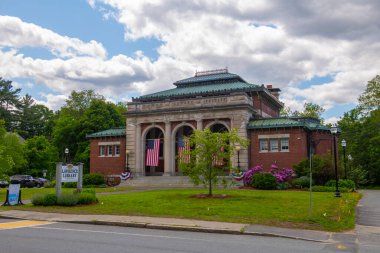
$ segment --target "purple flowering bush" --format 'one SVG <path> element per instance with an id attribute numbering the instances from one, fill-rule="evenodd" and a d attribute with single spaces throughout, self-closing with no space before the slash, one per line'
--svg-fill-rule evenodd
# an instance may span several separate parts
<path id="1" fill-rule="evenodd" d="M 294 173 L 293 169 L 289 168 L 285 168 L 279 169 L 277 165 L 273 165 L 272 164 L 270 173 L 274 175 L 276 177 L 276 181 L 279 183 L 281 183 L 289 181 Z"/>
<path id="2" fill-rule="evenodd" d="M 278 166 L 273 164 L 272 166 L 271 164 L 271 170 L 268 172 L 276 177 L 276 182 L 280 184 L 289 181 L 292 177 L 294 173 L 293 169 L 289 168 L 281 168 L 283 169 L 278 168 Z M 254 175 L 260 173 L 264 173 L 264 169 L 263 166 L 258 165 L 248 170 L 244 173 L 243 181 L 245 186 L 248 186 L 252 184 L 252 179 Z"/>
<path id="3" fill-rule="evenodd" d="M 247 186 L 251 185 L 253 176 L 258 173 L 261 173 L 263 170 L 263 166 L 258 165 L 248 170 L 244 173 L 243 181 L 245 186 Z"/>

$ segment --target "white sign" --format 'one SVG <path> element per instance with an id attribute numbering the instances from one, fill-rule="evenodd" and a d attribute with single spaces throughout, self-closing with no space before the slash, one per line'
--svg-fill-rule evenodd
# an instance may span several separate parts
<path id="1" fill-rule="evenodd" d="M 9 191 L 8 195 L 8 199 L 9 205 L 13 206 L 14 205 L 18 204 L 19 197 L 20 185 L 21 184 L 10 184 L 8 189 Z"/>
<path id="2" fill-rule="evenodd" d="M 62 182 L 78 182 L 79 168 L 78 166 L 75 166 L 71 164 L 67 164 L 66 166 L 62 166 L 62 172 L 61 170 L 62 176 Z"/>

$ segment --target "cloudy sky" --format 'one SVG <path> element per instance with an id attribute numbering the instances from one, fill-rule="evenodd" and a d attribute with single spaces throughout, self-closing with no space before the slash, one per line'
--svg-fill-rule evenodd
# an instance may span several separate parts
<path id="1" fill-rule="evenodd" d="M 0 0 L 0 77 L 13 81 L 13 86 L 22 88 L 23 94 L 29 93 L 38 101 L 53 109 L 58 109 L 72 90 L 93 89 L 114 102 L 127 101 L 136 96 L 175 87 L 171 84 L 177 80 L 193 76 L 196 70 L 207 70 L 228 67 L 229 72 L 238 74 L 249 82 L 257 84 L 271 84 L 282 89 L 281 100 L 294 110 L 301 110 L 304 102 L 313 102 L 327 109 L 323 116 L 328 122 L 332 122 L 354 107 L 367 82 L 380 72 L 380 0 L 320 0 L 316 1 L 292 0 L 196 0 L 192 1 L 174 0 L 34 0 Z"/>

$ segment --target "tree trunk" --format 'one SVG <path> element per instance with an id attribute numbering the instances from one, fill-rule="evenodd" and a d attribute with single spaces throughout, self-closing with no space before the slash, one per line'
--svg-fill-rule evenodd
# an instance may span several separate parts
<path id="1" fill-rule="evenodd" d="M 212 170 L 212 167 L 209 167 L 209 194 L 208 194 L 211 198 L 212 194 L 212 180 L 211 176 L 212 172 L 211 174 Z"/>

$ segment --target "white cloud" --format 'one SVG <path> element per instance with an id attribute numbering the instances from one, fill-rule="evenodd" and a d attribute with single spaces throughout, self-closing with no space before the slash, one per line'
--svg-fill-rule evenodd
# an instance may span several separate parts
<path id="1" fill-rule="evenodd" d="M 172 83 L 179 79 L 191 76 L 197 70 L 213 69 L 228 66 L 230 72 L 237 73 L 250 82 L 260 84 L 271 83 L 283 90 L 282 97 L 283 101 L 294 110 L 300 110 L 305 102 L 317 103 L 328 109 L 338 104 L 355 103 L 357 98 L 364 89 L 366 82 L 377 74 L 380 68 L 380 63 L 377 58 L 380 50 L 380 16 L 377 12 L 380 6 L 378 1 L 363 0 L 337 1 L 322 0 L 318 1 L 293 1 L 271 0 L 250 1 L 238 0 L 201 0 L 193 1 L 171 0 L 122 1 L 114 0 L 88 0 L 89 5 L 102 13 L 105 18 L 113 18 L 124 26 L 126 42 L 144 38 L 158 38 L 162 43 L 158 50 L 159 55 L 156 61 L 152 62 L 140 52 L 133 56 L 118 55 L 108 59 L 106 50 L 101 43 L 93 41 L 84 42 L 76 38 L 68 38 L 33 24 L 26 23 L 15 17 L 0 16 L 0 46 L 12 48 L 0 50 L 0 76 L 33 78 L 37 83 L 43 83 L 63 94 L 67 94 L 73 89 L 81 88 L 94 89 L 106 96 L 130 98 L 129 94 L 139 92 L 144 94 L 174 87 Z M 57 59 L 50 60 L 32 59 L 20 54 L 17 50 L 26 46 L 44 47 L 56 54 Z M 296 84 L 314 77 L 327 75 L 334 76 L 331 82 L 301 88 Z"/>
<path id="2" fill-rule="evenodd" d="M 0 46 L 6 46 L 14 48 L 31 47 L 37 47 L 46 48 L 54 55 L 58 57 L 72 57 L 84 55 L 89 56 L 96 57 L 104 59 L 106 56 L 106 51 L 102 45 L 102 44 L 95 41 L 91 41 L 86 43 L 76 38 L 71 38 L 64 36 L 58 34 L 31 23 L 27 23 L 16 17 L 4 16 L 0 16 Z"/>
<path id="3" fill-rule="evenodd" d="M 160 58 L 154 63 L 154 79 L 138 84 L 145 93 L 172 87 L 173 77 L 186 77 L 197 69 L 210 69 L 228 66 L 231 72 L 238 73 L 248 81 L 255 83 L 271 83 L 287 92 L 282 95 L 287 105 L 294 109 L 301 110 L 304 102 L 318 103 L 328 109 L 338 104 L 345 104 L 355 102 L 359 94 L 363 91 L 366 84 L 380 69 L 380 63 L 377 59 L 379 50 L 380 18 L 377 12 L 379 5 L 376 1 L 321 1 L 315 2 L 293 1 L 216 1 L 202 0 L 189 2 L 176 0 L 164 1 L 157 0 L 135 1 L 100 0 L 93 2 L 94 9 L 97 2 L 108 5 L 114 10 L 118 21 L 125 26 L 125 39 L 130 40 L 154 37 L 159 39 L 164 43 L 159 49 Z M 299 88 L 294 84 L 314 78 L 316 76 L 334 75 L 334 81 L 305 88 Z M 178 73 L 175 75 L 168 73 L 174 70 Z M 168 64 L 168 59 L 176 65 Z"/>

